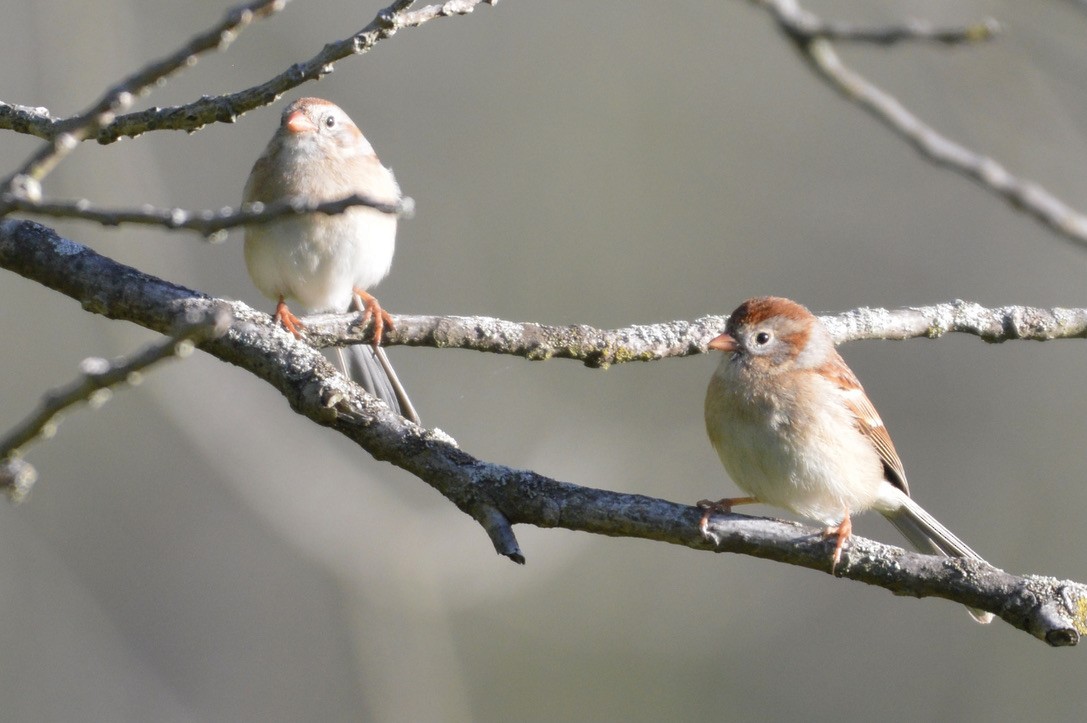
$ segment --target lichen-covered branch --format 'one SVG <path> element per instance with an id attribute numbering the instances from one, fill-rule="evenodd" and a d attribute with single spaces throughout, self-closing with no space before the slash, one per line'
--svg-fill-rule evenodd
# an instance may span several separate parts
<path id="1" fill-rule="evenodd" d="M 834 27 L 799 6 L 796 0 L 755 0 L 770 11 L 779 26 L 818 75 L 847 99 L 857 104 L 912 145 L 930 161 L 964 175 L 1067 238 L 1081 244 L 1087 244 L 1087 216 L 1035 182 L 1017 177 L 994 159 L 978 153 L 941 134 L 904 106 L 897 98 L 845 64 L 835 50 L 832 40 L 840 38 L 843 33 L 832 32 Z M 993 34 L 987 22 L 944 33 L 948 43 L 955 37 L 961 42 L 989 39 Z M 884 28 L 865 34 L 856 28 L 850 28 L 849 39 L 881 43 L 880 37 L 889 38 L 895 36 Z M 902 28 L 902 37 L 913 37 L 907 25 Z"/>
<path id="2" fill-rule="evenodd" d="M 728 316 L 711 314 L 691 321 L 674 321 L 612 329 L 600 329 L 585 325 L 558 326 L 481 317 L 397 315 L 395 328 L 384 332 L 383 339 L 386 345 L 448 347 L 519 356 L 532 360 L 561 358 L 577 360 L 592 368 L 604 368 L 617 363 L 654 360 L 703 353 L 709 340 L 723 331 Z M 971 302 L 958 300 L 948 303 L 896 310 L 863 308 L 820 317 L 838 343 L 866 339 L 886 339 L 935 338 L 951 332 L 973 335 L 991 343 L 1019 340 L 1087 339 L 1087 308 L 1044 309 L 1022 306 L 987 308 Z M 326 314 L 307 317 L 305 334 L 309 343 L 323 347 L 370 341 L 370 329 L 358 326 L 357 314 Z"/>
<path id="3" fill-rule="evenodd" d="M 907 339 L 920 337 L 935 338 L 951 333 L 974 335 L 989 343 L 999 343 L 1015 340 L 1043 341 L 1061 339 L 1087 339 L 1087 309 L 1058 307 L 1050 309 L 1024 306 L 1008 306 L 988 308 L 972 302 L 956 300 L 948 303 L 892 310 L 876 308 L 862 308 L 820 318 L 838 342 L 867 339 Z"/>
<path id="4" fill-rule="evenodd" d="M 33 107 L 0 101 L 0 129 L 11 130 L 22 134 L 35 136 L 44 140 L 49 140 L 59 133 L 58 129 L 62 119 L 55 117 L 46 107 Z"/>
<path id="5" fill-rule="evenodd" d="M 612 364 L 633 361 L 645 361 L 704 353 L 707 342 L 723 330 L 726 317 L 710 316 L 692 321 L 677 321 L 607 330 L 584 325 L 557 326 L 526 322 L 516 322 L 488 317 L 426 316 L 395 315 L 395 329 L 385 329 L 384 344 L 463 349 L 520 356 L 533 361 L 560 358 L 578 360 L 590 367 L 605 368 Z M 305 338 L 315 346 L 324 347 L 369 341 L 371 328 L 357 326 L 358 314 L 325 314 L 306 317 Z"/>
<path id="6" fill-rule="evenodd" d="M 180 318 L 228 307 L 234 320 L 225 334 L 202 342 L 203 351 L 245 369 L 276 388 L 296 412 L 351 439 L 377 459 L 387 461 L 414 474 L 482 524 L 500 554 L 524 561 L 511 525 L 525 524 L 660 541 L 696 549 L 748 554 L 830 573 L 830 556 L 821 532 L 793 523 L 732 514 L 715 516 L 710 523 L 721 544 L 708 543 L 697 526 L 702 511 L 695 507 L 637 495 L 612 492 L 566 483 L 533 472 L 482 461 L 460 449 L 446 433 L 413 425 L 336 372 L 315 347 L 298 340 L 272 323 L 269 317 L 240 303 L 214 299 L 116 263 L 36 223 L 0 220 L 0 265 L 80 301 L 86 310 L 166 333 Z M 899 595 L 942 598 L 993 612 L 1005 621 L 1053 645 L 1074 645 L 1087 627 L 1087 587 L 1076 582 L 1012 575 L 981 563 L 924 556 L 854 537 L 836 571 L 839 576 L 883 587 Z M 397 317 L 407 328 L 412 317 Z"/>

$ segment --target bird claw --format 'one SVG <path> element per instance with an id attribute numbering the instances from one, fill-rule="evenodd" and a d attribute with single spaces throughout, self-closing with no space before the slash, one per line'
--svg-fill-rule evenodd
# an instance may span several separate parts
<path id="1" fill-rule="evenodd" d="M 731 512 L 731 507 L 726 499 L 715 501 L 703 499 L 696 502 L 695 506 L 703 510 L 699 525 L 699 529 L 704 539 L 711 542 L 716 546 L 720 544 L 720 537 L 715 533 L 710 530 L 708 526 L 711 515 L 717 512 L 724 514 Z"/>
<path id="2" fill-rule="evenodd" d="M 832 556 L 831 574 L 834 575 L 837 567 L 841 559 L 841 555 L 844 544 L 850 538 L 852 529 L 851 519 L 847 513 L 841 522 L 836 526 L 829 526 L 824 529 L 823 534 L 825 538 L 835 538 L 835 544 Z"/>
<path id="3" fill-rule="evenodd" d="M 748 504 L 757 502 L 757 498 L 751 497 L 741 498 L 724 498 L 716 501 L 705 499 L 699 501 L 694 505 L 704 511 L 700 520 L 699 529 L 705 539 L 719 546 L 721 541 L 721 537 L 709 529 L 709 520 L 714 513 L 725 514 L 730 514 L 734 506 L 741 504 Z"/>
<path id="4" fill-rule="evenodd" d="M 710 530 L 708 526 L 711 515 L 715 512 L 719 511 L 728 512 L 729 510 L 721 510 L 719 504 L 710 500 L 703 499 L 698 501 L 695 506 L 703 510 L 699 525 L 699 529 L 704 539 L 712 543 L 718 547 L 720 543 L 720 538 L 717 534 Z"/>
<path id="5" fill-rule="evenodd" d="M 380 346 L 383 334 L 385 328 L 393 329 L 394 325 L 391 315 L 381 307 L 377 299 L 370 294 L 357 288 L 353 290 L 356 295 L 356 304 L 362 312 L 361 324 L 363 328 L 373 319 L 373 329 L 372 344 L 375 348 Z"/>
<path id="6" fill-rule="evenodd" d="M 301 338 L 301 331 L 304 327 L 302 321 L 289 310 L 283 297 L 280 297 L 273 318 L 273 322 L 282 326 L 297 338 Z"/>

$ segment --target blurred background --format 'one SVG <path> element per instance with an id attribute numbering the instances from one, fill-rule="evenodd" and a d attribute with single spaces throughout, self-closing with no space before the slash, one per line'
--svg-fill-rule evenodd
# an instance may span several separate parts
<path id="1" fill-rule="evenodd" d="M 1056 650 L 1000 622 L 981 628 L 951 602 L 897 598 L 884 591 L 765 561 L 556 530 L 517 529 L 528 565 L 498 558 L 481 528 L 421 482 L 296 415 L 268 385 L 200 353 L 162 367 L 99 410 L 69 413 L 56 438 L 29 450 L 41 477 L 26 504 L 0 507 L 0 719 L 26 721 L 488 721 L 717 719 L 1056 720 L 1083 714 L 1087 650 Z M 193 134 L 159 132 L 105 147 L 85 143 L 45 184 L 49 197 L 210 209 L 234 204 L 286 101 L 306 94 L 329 98 L 349 111 L 417 204 L 417 217 L 400 225 L 397 258 L 376 296 L 394 313 L 461 314 L 610 327 L 728 313 L 746 296 L 789 295 L 819 312 L 968 300 L 987 305 L 1087 306 L 1087 250 L 1056 236 L 965 179 L 938 168 L 816 79 L 762 10 L 750 3 L 505 2 L 404 32 L 267 108 Z M 996 566 L 1087 582 L 1083 455 L 1087 409 L 1083 341 L 991 344 L 956 335 L 935 341 L 849 343 L 842 350 L 888 422 L 918 501 Z M 572 482 L 687 502 L 736 493 L 704 436 L 701 398 L 717 358 L 697 357 L 595 371 L 567 361 L 536 362 L 460 351 L 395 348 L 390 353 L 426 424 L 447 430 L 471 454 Z M 842 47 L 844 58 L 946 134 L 1087 210 L 1087 11 L 1073 1 L 806 2 L 826 18 L 889 24 L 911 17 L 958 24 L 995 16 L 1007 29 L 995 42 L 969 47 Z M 0 98 L 66 115 L 82 109 L 118 79 L 217 22 L 230 2 L 6 0 L 0 6 Z M 145 330 L 85 313 L 75 302 L 6 271 L 2 275 L 0 429 L 26 416 L 48 389 L 72 379 L 82 358 L 123 354 L 156 338 Z M 177 104 L 259 83 L 370 22 L 383 2 L 299 1 L 143 100 L 148 106 Z M 245 273 L 239 232 L 217 246 L 188 234 L 45 221 L 67 236 L 153 275 L 270 310 Z M 37 147 L 36 139 L 4 132 L 0 168 L 11 169 Z M 858 533 L 899 545 L 902 539 L 876 514 L 857 519 Z"/>

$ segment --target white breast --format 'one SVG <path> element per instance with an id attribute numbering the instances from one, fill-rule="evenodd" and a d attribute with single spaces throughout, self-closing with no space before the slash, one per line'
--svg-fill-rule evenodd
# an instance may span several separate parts
<path id="1" fill-rule="evenodd" d="M 843 404 L 813 403 L 816 399 L 833 400 L 838 391 L 821 378 L 811 374 L 795 393 L 757 396 L 738 392 L 741 386 L 726 362 L 716 372 L 707 391 L 705 414 L 709 437 L 729 475 L 740 488 L 764 503 L 786 509 L 829 525 L 836 524 L 847 512 L 858 512 L 873 506 L 884 481 L 878 453 L 857 429 Z"/>

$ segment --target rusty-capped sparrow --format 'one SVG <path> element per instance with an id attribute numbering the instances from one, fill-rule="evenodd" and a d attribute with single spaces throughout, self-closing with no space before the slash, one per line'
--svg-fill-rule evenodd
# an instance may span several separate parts
<path id="1" fill-rule="evenodd" d="M 419 419 L 379 344 L 384 327 L 392 327 L 392 319 L 367 290 L 385 277 L 391 266 L 394 251 L 397 217 L 358 205 L 336 215 L 315 214 L 285 218 L 273 223 L 246 227 L 244 250 L 250 277 L 260 291 L 277 302 L 275 320 L 298 337 L 302 322 L 286 307 L 288 298 L 315 312 L 344 312 L 354 307 L 363 313 L 362 324 L 373 319 L 373 348 L 357 345 L 336 349 L 342 371 L 412 421 Z M 305 97 L 289 104 L 283 112 L 280 125 L 250 173 L 244 192 L 244 201 L 269 203 L 293 197 L 315 202 L 338 200 L 357 193 L 382 202 L 397 203 L 402 197 L 392 172 L 382 165 L 368 141 L 346 113 L 330 101 Z"/>
<path id="2" fill-rule="evenodd" d="M 714 510 L 729 511 L 733 505 L 758 502 L 783 508 L 828 525 L 827 535 L 835 538 L 832 567 L 838 564 L 842 547 L 851 534 L 851 515 L 873 508 L 883 515 L 921 552 L 979 560 L 983 559 L 911 499 L 903 467 L 881 419 L 857 379 L 836 350 L 829 332 L 807 308 L 785 298 L 765 297 L 747 300 L 730 315 L 725 333 L 712 340 L 708 347 L 725 353 L 709 384 L 705 401 L 705 418 L 708 435 L 731 479 L 750 496 L 707 503 L 701 527 L 706 535 L 708 518 Z M 970 609 L 971 615 L 984 624 L 993 618 L 988 612 Z"/>

